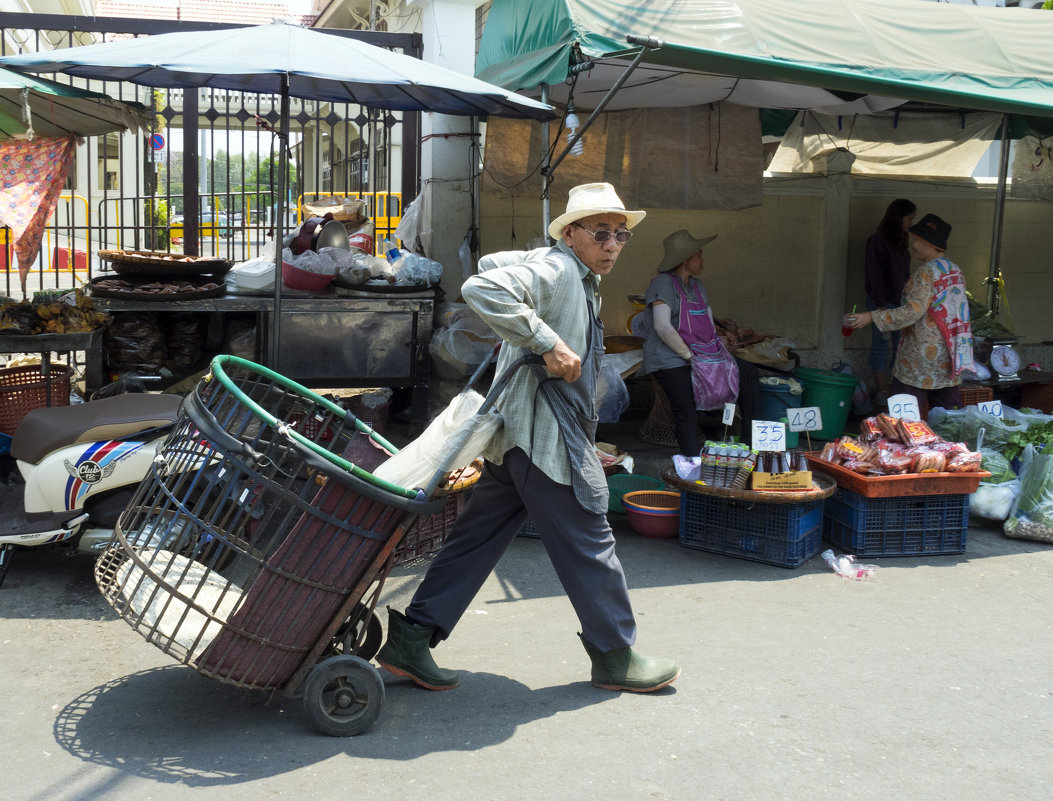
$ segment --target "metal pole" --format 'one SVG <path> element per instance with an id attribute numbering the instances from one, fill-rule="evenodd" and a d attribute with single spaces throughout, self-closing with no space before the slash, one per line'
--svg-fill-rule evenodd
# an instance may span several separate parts
<path id="1" fill-rule="evenodd" d="M 576 133 L 567 143 L 565 148 L 550 166 L 543 170 L 546 180 L 550 173 L 554 172 L 578 141 L 590 127 L 595 120 L 604 110 L 638 66 L 646 54 L 652 50 L 659 49 L 664 46 L 664 42 L 654 37 L 648 37 L 633 35 L 625 37 L 630 44 L 641 44 L 641 50 L 630 64 L 611 87 Z M 547 102 L 547 98 L 543 88 L 542 102 Z"/>
<path id="2" fill-rule="evenodd" d="M 541 134 L 542 164 L 541 163 L 542 187 L 542 236 L 548 238 L 548 229 L 551 219 L 551 210 L 549 193 L 550 185 L 549 163 L 550 125 L 549 120 L 542 121 Z M 548 85 L 543 83 L 541 87 L 541 102 L 548 104 L 549 90 Z"/>
<path id="3" fill-rule="evenodd" d="M 286 183 L 288 168 L 288 150 L 290 119 L 289 79 L 287 74 L 281 77 L 280 126 L 278 138 L 279 150 L 279 171 L 277 179 L 277 216 L 273 228 L 275 251 L 275 264 L 273 306 L 270 329 L 270 367 L 280 373 L 279 352 L 282 274 L 282 258 L 284 231 L 287 216 L 286 197 L 288 190 Z"/>
<path id="4" fill-rule="evenodd" d="M 1002 237 L 1010 147 L 1010 141 L 1008 129 L 1008 115 L 1003 114 L 1001 125 L 1001 141 L 999 174 L 995 205 L 989 272 L 986 282 L 988 286 L 987 303 L 992 318 L 997 318 L 999 310 L 1000 247 Z"/>

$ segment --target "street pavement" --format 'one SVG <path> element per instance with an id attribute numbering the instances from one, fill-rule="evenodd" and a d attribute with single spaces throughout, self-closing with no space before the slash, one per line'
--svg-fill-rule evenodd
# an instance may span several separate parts
<path id="1" fill-rule="evenodd" d="M 351 739 L 326 738 L 313 728 L 299 700 L 221 684 L 175 662 L 116 618 L 94 586 L 90 561 L 44 550 L 18 553 L 0 593 L 0 660 L 3 797 L 12 801 L 339 799 L 411 800 L 506 799 L 875 799 L 1001 801 L 1049 799 L 1053 779 L 1053 615 L 1053 546 L 1005 538 L 998 525 L 973 525 L 965 554 L 881 559 L 875 577 L 861 582 L 839 579 L 818 556 L 793 570 L 681 547 L 676 540 L 645 539 L 611 516 L 639 623 L 639 650 L 679 659 L 684 673 L 672 687 L 652 695 L 618 694 L 592 688 L 576 622 L 539 539 L 517 538 L 454 633 L 434 652 L 439 665 L 464 671 L 459 689 L 432 693 L 383 672 L 387 692 L 380 719 L 368 732 Z M 420 560 L 393 569 L 380 604 L 404 607 L 428 564 Z M 671 453 L 633 442 L 642 471 L 658 468 Z"/>

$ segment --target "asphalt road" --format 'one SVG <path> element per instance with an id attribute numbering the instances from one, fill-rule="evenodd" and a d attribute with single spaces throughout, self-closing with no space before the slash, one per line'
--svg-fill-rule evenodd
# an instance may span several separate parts
<path id="1" fill-rule="evenodd" d="M 457 799 L 909 799 L 913 801 L 1047 799 L 1053 779 L 1053 642 L 1050 609 L 1053 548 L 1005 538 L 998 528 L 971 528 L 966 554 L 880 560 L 876 577 L 866 582 L 843 581 L 817 557 L 792 570 L 680 547 L 676 540 L 648 540 L 635 534 L 619 518 L 616 531 L 640 626 L 639 649 L 680 659 L 684 674 L 672 688 L 654 695 L 615 694 L 591 688 L 573 614 L 538 540 L 518 538 L 450 640 L 435 651 L 439 664 L 464 671 L 459 690 L 432 694 L 385 673 L 386 699 L 380 719 L 367 733 L 351 739 L 328 738 L 313 730 L 300 701 L 226 685 L 182 667 L 115 617 L 94 586 L 88 561 L 51 552 L 19 553 L 0 592 L 0 681 L 6 692 L 0 711 L 4 797 L 16 801 L 85 801 L 100 799 L 234 801 L 282 798 Z M 405 604 L 427 562 L 395 568 L 381 603 Z"/>

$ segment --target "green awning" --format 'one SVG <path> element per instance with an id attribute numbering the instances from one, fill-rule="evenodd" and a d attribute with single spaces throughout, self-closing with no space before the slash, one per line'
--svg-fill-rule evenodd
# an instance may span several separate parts
<path id="1" fill-rule="evenodd" d="M 477 64 L 477 77 L 529 95 L 547 83 L 553 102 L 565 101 L 572 62 L 588 59 L 599 63 L 579 78 L 573 96 L 578 108 L 593 108 L 638 50 L 627 44 L 626 36 L 654 37 L 664 44 L 649 53 L 608 108 L 639 108 L 698 104 L 723 100 L 761 108 L 812 109 L 833 114 L 885 110 L 905 101 L 1048 118 L 1053 115 L 1053 12 L 1015 8 L 997 8 L 903 0 L 650 0 L 646 3 L 615 0 L 493 0 L 481 41 Z"/>

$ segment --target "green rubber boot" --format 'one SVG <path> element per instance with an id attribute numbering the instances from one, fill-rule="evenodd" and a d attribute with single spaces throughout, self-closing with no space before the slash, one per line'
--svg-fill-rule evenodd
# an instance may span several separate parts
<path id="1" fill-rule="evenodd" d="M 424 627 L 413 623 L 401 613 L 389 607 L 388 630 L 387 640 L 376 656 L 377 662 L 384 668 L 395 675 L 409 678 L 417 684 L 429 690 L 446 690 L 456 688 L 459 683 L 458 673 L 438 668 L 431 655 L 430 643 L 434 627 Z"/>
<path id="2" fill-rule="evenodd" d="M 599 688 L 617 691 L 624 690 L 641 693 L 651 692 L 664 688 L 676 680 L 680 675 L 681 671 L 675 660 L 648 658 L 634 652 L 631 647 L 625 647 L 605 652 L 601 652 L 579 633 L 580 638 L 592 662 L 591 683 Z"/>

